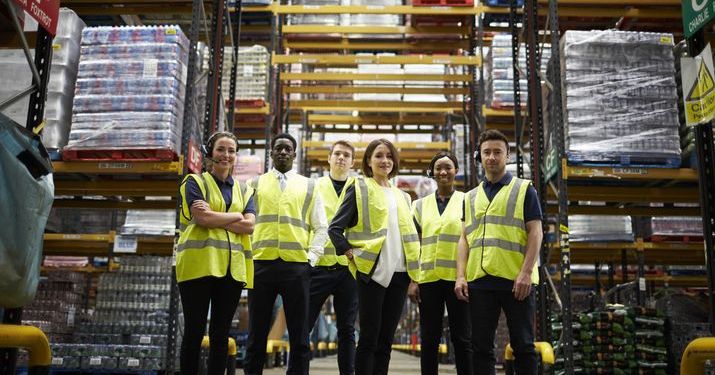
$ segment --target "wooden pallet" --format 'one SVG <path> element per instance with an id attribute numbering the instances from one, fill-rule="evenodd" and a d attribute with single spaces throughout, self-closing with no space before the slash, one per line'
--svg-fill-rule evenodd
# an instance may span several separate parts
<path id="1" fill-rule="evenodd" d="M 701 243 L 705 240 L 702 235 L 651 235 L 651 242 L 658 243 Z"/>
<path id="2" fill-rule="evenodd" d="M 165 149 L 126 149 L 104 150 L 68 150 L 64 149 L 62 153 L 62 159 L 65 161 L 120 161 L 124 160 L 131 161 L 171 161 L 178 160 L 178 156 L 173 150 Z"/>

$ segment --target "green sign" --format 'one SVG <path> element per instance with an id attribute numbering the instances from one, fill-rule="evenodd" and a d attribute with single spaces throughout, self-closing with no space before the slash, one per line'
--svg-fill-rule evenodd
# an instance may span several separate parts
<path id="1" fill-rule="evenodd" d="M 689 38 L 704 26 L 708 24 L 715 16 L 715 0 L 682 0 L 682 13 L 684 32 L 686 38 Z"/>

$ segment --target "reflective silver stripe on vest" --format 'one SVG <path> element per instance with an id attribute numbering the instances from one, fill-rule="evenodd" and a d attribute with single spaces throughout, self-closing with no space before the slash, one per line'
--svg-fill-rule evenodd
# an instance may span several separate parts
<path id="1" fill-rule="evenodd" d="M 355 240 L 359 241 L 370 240 L 380 237 L 387 236 L 387 229 L 383 229 L 376 232 L 356 232 L 348 231 L 346 234 L 346 239 L 351 240 Z"/>
<path id="2" fill-rule="evenodd" d="M 526 181 L 515 177 L 515 181 L 514 185 L 511 190 L 508 198 L 506 212 L 504 217 L 510 218 L 514 218 L 515 216 L 517 201 L 519 193 L 521 187 Z"/>
<path id="3" fill-rule="evenodd" d="M 519 228 L 525 228 L 523 220 L 512 217 L 504 217 L 492 215 L 487 215 L 484 219 L 485 224 L 491 224 L 500 225 Z"/>
<path id="4" fill-rule="evenodd" d="M 434 270 L 437 267 L 455 269 L 457 264 L 456 260 L 455 260 L 436 259 L 435 262 L 431 263 L 422 263 L 420 266 L 421 270 L 426 271 L 430 270 Z"/>
<path id="5" fill-rule="evenodd" d="M 435 244 L 438 242 L 438 236 L 431 236 L 422 239 L 422 246 L 430 245 Z"/>
<path id="6" fill-rule="evenodd" d="M 358 249 L 357 249 L 355 250 L 354 251 L 354 256 L 356 256 L 367 261 L 369 261 L 373 262 L 377 260 L 378 256 L 378 254 L 376 254 L 362 250 Z"/>
<path id="7" fill-rule="evenodd" d="M 335 248 L 326 246 L 324 249 L 323 255 L 326 256 L 332 256 L 336 255 L 336 251 Z"/>
<path id="8" fill-rule="evenodd" d="M 435 262 L 436 267 L 449 268 L 456 269 L 457 265 L 457 264 L 456 260 L 437 259 Z"/>
<path id="9" fill-rule="evenodd" d="M 418 270 L 419 268 L 419 261 L 409 261 L 406 263 L 408 271 L 409 270 Z"/>
<path id="10" fill-rule="evenodd" d="M 370 232 L 371 228 L 370 222 L 368 189 L 365 181 L 361 179 L 359 184 L 359 188 L 361 193 L 362 198 L 363 224 L 364 232 Z"/>
<path id="11" fill-rule="evenodd" d="M 237 251 L 244 251 L 243 245 L 239 243 L 229 243 L 228 241 L 209 238 L 205 240 L 189 240 L 177 246 L 177 252 L 181 252 L 186 249 L 202 249 L 208 247 L 212 247 L 224 250 L 228 250 L 229 249 Z"/>
<path id="12" fill-rule="evenodd" d="M 247 187 L 244 183 L 238 182 L 239 186 L 240 192 L 242 199 L 244 198 Z"/>
<path id="13" fill-rule="evenodd" d="M 476 196 L 478 193 L 478 187 L 477 189 L 470 191 L 468 195 L 468 200 L 472 218 L 472 223 L 465 228 L 466 233 L 470 233 L 477 230 L 479 221 L 477 219 L 475 208 L 475 204 Z"/>
<path id="14" fill-rule="evenodd" d="M 483 247 L 498 247 L 498 248 L 510 251 L 518 252 L 525 255 L 526 247 L 521 244 L 499 239 L 489 238 L 485 238 L 478 242 L 480 243 L 470 247 L 470 249 L 479 249 Z"/>
<path id="15" fill-rule="evenodd" d="M 309 178 L 308 183 L 308 188 L 302 210 L 302 216 L 303 222 L 304 224 L 307 220 L 307 215 L 309 206 L 311 201 L 314 194 L 315 186 L 315 181 Z M 308 230 L 307 225 L 306 226 L 306 230 Z"/>
<path id="16" fill-rule="evenodd" d="M 253 249 L 256 250 L 264 248 L 277 248 L 281 250 L 299 250 L 308 251 L 300 243 L 294 242 L 280 242 L 280 244 L 278 240 L 264 240 L 260 241 L 253 242 Z"/>
<path id="17" fill-rule="evenodd" d="M 303 229 L 307 231 L 309 230 L 309 225 L 299 219 L 292 218 L 287 216 L 271 215 L 259 215 L 256 219 L 256 224 L 267 223 L 286 223 Z"/>
<path id="18" fill-rule="evenodd" d="M 414 233 L 416 234 L 409 234 L 405 235 L 402 237 L 404 242 L 418 242 L 419 240 L 419 238 L 418 234 Z"/>

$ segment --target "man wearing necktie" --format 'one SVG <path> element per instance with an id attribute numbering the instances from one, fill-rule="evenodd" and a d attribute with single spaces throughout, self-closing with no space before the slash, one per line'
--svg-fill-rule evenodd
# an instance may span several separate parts
<path id="1" fill-rule="evenodd" d="M 308 318 L 310 271 L 322 254 L 327 238 L 327 221 L 321 197 L 316 191 L 314 181 L 298 174 L 291 169 L 296 155 L 297 142 L 291 135 L 284 133 L 276 136 L 271 142 L 271 156 L 274 168 L 248 183 L 255 189 L 257 219 L 252 241 L 255 272 L 253 289 L 249 291 L 248 299 L 249 315 L 249 333 L 244 370 L 247 375 L 262 373 L 266 355 L 266 346 L 273 308 L 277 294 L 282 297 L 290 343 L 290 353 L 287 374 L 308 374 L 310 355 Z"/>

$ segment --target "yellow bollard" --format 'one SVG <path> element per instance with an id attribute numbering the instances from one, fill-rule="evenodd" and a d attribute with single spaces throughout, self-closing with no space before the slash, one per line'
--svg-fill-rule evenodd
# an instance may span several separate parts
<path id="1" fill-rule="evenodd" d="M 227 370 L 229 374 L 235 373 L 236 360 L 237 350 L 237 346 L 235 340 L 229 336 L 228 341 L 228 347 L 227 351 L 228 353 L 227 366 Z M 209 336 L 204 336 L 201 344 L 201 348 L 206 349 L 210 349 L 210 343 Z"/>
<path id="2" fill-rule="evenodd" d="M 715 359 L 715 337 L 697 338 L 689 343 L 682 355 L 680 370 L 680 375 L 699 375 L 704 373 L 704 362 L 707 360 Z"/>
<path id="3" fill-rule="evenodd" d="M 555 356 L 551 344 L 547 342 L 535 342 L 534 344 L 536 352 L 540 355 L 542 365 L 544 364 L 553 365 L 555 362 Z M 512 362 L 514 361 L 514 356 L 513 351 L 510 345 L 511 344 L 507 344 L 504 354 L 505 364 L 505 369 L 507 374 L 513 374 Z"/>
<path id="4" fill-rule="evenodd" d="M 38 327 L 0 324 L 0 348 L 23 348 L 28 350 L 30 355 L 28 365 L 30 368 L 35 367 L 49 367 L 51 363 L 51 352 L 48 340 L 44 333 Z"/>

